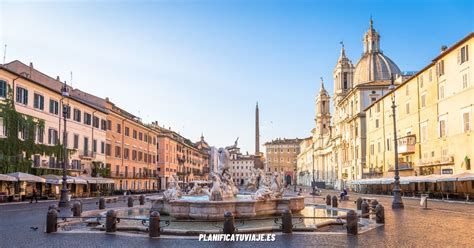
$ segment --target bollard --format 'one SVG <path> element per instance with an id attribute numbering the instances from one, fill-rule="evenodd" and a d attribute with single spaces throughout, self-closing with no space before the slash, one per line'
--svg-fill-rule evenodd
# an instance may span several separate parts
<path id="1" fill-rule="evenodd" d="M 346 222 L 347 234 L 357 235 L 358 233 L 358 220 L 357 213 L 353 210 L 349 210 L 346 217 Z"/>
<path id="2" fill-rule="evenodd" d="M 367 202 L 368 201 L 363 201 L 361 205 L 361 212 L 362 216 L 360 217 L 365 218 L 370 218 L 369 213 L 369 206 Z"/>
<path id="3" fill-rule="evenodd" d="M 82 200 L 78 200 L 78 202 L 80 205 L 80 211 L 82 214 L 83 210 L 83 201 Z"/>
<path id="4" fill-rule="evenodd" d="M 53 208 L 54 209 L 49 209 L 47 215 L 46 229 L 46 233 L 52 233 L 57 232 L 57 220 L 58 212 Z"/>
<path id="5" fill-rule="evenodd" d="M 224 214 L 223 232 L 225 234 L 233 234 L 235 231 L 235 227 L 234 218 L 233 214 L 229 211 L 226 211 Z"/>
<path id="6" fill-rule="evenodd" d="M 362 202 L 363 201 L 361 197 L 359 197 L 358 199 L 357 197 L 356 203 L 355 201 L 357 208 L 357 210 L 361 210 L 361 206 Z"/>
<path id="7" fill-rule="evenodd" d="M 145 203 L 145 196 L 144 195 L 140 195 L 139 199 L 139 203 L 140 205 L 144 205 Z"/>
<path id="8" fill-rule="evenodd" d="M 338 206 L 338 199 L 336 195 L 335 194 L 332 198 L 332 205 L 330 205 L 334 208 L 337 208 Z"/>
<path id="9" fill-rule="evenodd" d="M 332 196 L 328 195 L 326 197 L 326 205 L 330 206 L 331 204 L 331 197 Z"/>
<path id="10" fill-rule="evenodd" d="M 159 212 L 155 211 L 153 211 L 150 213 L 149 232 L 149 236 L 150 238 L 159 237 L 160 235 L 160 216 Z"/>
<path id="11" fill-rule="evenodd" d="M 293 229 L 292 220 L 292 213 L 290 209 L 285 209 L 282 214 L 282 232 L 285 233 L 292 233 Z"/>
<path id="12" fill-rule="evenodd" d="M 106 214 L 106 232 L 110 233 L 111 232 L 116 232 L 117 228 L 116 224 L 118 223 L 117 220 L 117 214 L 115 210 L 108 210 Z"/>
<path id="13" fill-rule="evenodd" d="M 81 215 L 81 206 L 79 202 L 74 202 L 73 206 L 71 210 L 73 214 L 74 217 L 80 217 Z"/>
<path id="14" fill-rule="evenodd" d="M 59 210 L 57 206 L 58 205 L 52 204 L 48 207 L 48 210 L 54 209 L 55 210 L 59 213 L 60 212 L 60 208 Z"/>
<path id="15" fill-rule="evenodd" d="M 99 200 L 99 209 L 105 209 L 105 199 L 102 197 L 100 197 Z"/>
<path id="16" fill-rule="evenodd" d="M 134 201 L 133 197 L 131 195 L 128 199 L 128 207 L 133 207 Z"/>
<path id="17" fill-rule="evenodd" d="M 375 207 L 376 223 L 380 224 L 383 224 L 385 222 L 384 207 L 380 204 L 379 204 Z"/>
<path id="18" fill-rule="evenodd" d="M 375 198 L 371 203 L 371 207 L 374 211 L 376 207 L 378 204 L 379 204 L 377 200 Z"/>

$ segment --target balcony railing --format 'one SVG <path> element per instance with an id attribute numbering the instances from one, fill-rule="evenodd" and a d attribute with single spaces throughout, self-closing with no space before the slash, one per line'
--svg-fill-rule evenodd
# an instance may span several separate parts
<path id="1" fill-rule="evenodd" d="M 80 150 L 78 151 L 79 156 L 81 159 L 86 158 L 95 158 L 96 154 L 95 152 L 88 150 Z"/>
<path id="2" fill-rule="evenodd" d="M 112 171 L 110 175 L 111 177 L 115 178 L 119 178 L 138 179 L 147 179 L 156 178 L 156 174 L 145 173 L 141 173 L 141 174 L 136 172 L 135 174 L 132 172 L 125 173 L 125 172 L 116 171 Z"/>
<path id="3" fill-rule="evenodd" d="M 419 165 L 422 166 L 434 166 L 439 165 L 454 164 L 454 156 L 445 156 L 443 157 L 437 157 L 433 158 L 421 159 L 419 161 Z"/>
<path id="4" fill-rule="evenodd" d="M 398 153 L 402 154 L 413 153 L 415 152 L 416 136 L 417 135 L 407 135 L 409 136 L 402 137 L 398 139 Z"/>

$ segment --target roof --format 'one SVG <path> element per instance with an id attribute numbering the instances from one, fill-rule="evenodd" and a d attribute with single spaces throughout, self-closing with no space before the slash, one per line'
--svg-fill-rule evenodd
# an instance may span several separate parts
<path id="1" fill-rule="evenodd" d="M 298 143 L 302 140 L 298 138 L 293 139 L 289 139 L 283 138 L 284 139 L 279 138 L 278 139 L 267 142 L 263 145 L 281 144 L 300 144 Z"/>
<path id="2" fill-rule="evenodd" d="M 367 83 L 369 82 L 385 80 L 389 80 L 392 74 L 396 75 L 396 74 L 400 75 L 402 73 L 398 67 L 391 59 L 379 52 L 372 52 L 370 53 L 366 53 L 362 56 L 358 62 L 355 67 L 354 74 L 354 80 L 353 78 L 354 85 Z"/>

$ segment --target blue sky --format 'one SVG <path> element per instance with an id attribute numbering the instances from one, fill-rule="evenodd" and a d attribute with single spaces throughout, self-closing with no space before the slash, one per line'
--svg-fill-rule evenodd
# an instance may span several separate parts
<path id="1" fill-rule="evenodd" d="M 323 76 L 328 92 L 333 93 L 332 71 L 339 55 L 340 41 L 344 41 L 347 54 L 355 65 L 362 52 L 362 36 L 368 28 L 370 15 L 374 20 L 374 26 L 381 35 L 381 49 L 404 71 L 419 70 L 438 54 L 441 45 L 451 45 L 473 31 L 473 1 L 466 1 L 234 1 L 216 1 L 90 1 L 54 1 L 44 2 L 0 1 L 0 46 L 7 44 L 6 62 L 17 59 L 27 64 L 32 61 L 35 67 L 49 75 L 70 81 L 70 72 L 73 71 L 73 86 L 101 97 L 108 97 L 118 105 L 148 122 L 155 121 L 197 141 L 202 131 L 209 144 L 217 146 L 230 145 L 238 136 L 242 151 L 254 152 L 254 107 L 258 100 L 260 108 L 261 143 L 279 137 L 307 137 L 314 125 L 314 100 Z"/>

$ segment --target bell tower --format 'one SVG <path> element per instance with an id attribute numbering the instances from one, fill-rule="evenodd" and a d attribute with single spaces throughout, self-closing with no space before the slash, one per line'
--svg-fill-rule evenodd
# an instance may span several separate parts
<path id="1" fill-rule="evenodd" d="M 321 84 L 319 92 L 316 98 L 316 115 L 315 119 L 316 125 L 316 136 L 319 137 L 323 136 L 329 133 L 331 116 L 330 113 L 330 97 L 328 93 L 324 87 L 324 83 L 322 77 L 321 79 Z"/>
<path id="2" fill-rule="evenodd" d="M 333 72 L 334 86 L 334 98 L 335 104 L 353 87 L 353 81 L 354 67 L 351 61 L 346 57 L 345 50 L 343 42 L 341 42 L 341 51 L 336 65 Z"/>

